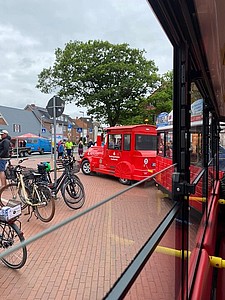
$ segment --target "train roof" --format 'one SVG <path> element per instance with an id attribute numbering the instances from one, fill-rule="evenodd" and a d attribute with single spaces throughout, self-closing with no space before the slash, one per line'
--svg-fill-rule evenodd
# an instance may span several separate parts
<path id="1" fill-rule="evenodd" d="M 155 125 L 145 124 L 137 124 L 135 125 L 131 125 L 119 126 L 109 127 L 105 128 L 106 131 L 111 130 L 129 130 L 142 127 L 156 128 L 156 126 Z"/>
<path id="2" fill-rule="evenodd" d="M 192 71 L 192 79 L 196 84 L 203 96 L 209 103 L 215 112 L 220 121 L 225 121 L 225 28 L 224 24 L 225 8 L 225 0 L 194 0 L 182 1 L 176 0 L 171 2 L 170 0 L 148 0 L 173 46 L 177 46 L 187 41 L 190 48 L 190 60 Z"/>

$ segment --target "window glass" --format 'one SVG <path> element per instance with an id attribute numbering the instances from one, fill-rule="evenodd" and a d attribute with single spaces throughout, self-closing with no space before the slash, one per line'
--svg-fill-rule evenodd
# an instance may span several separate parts
<path id="1" fill-rule="evenodd" d="M 166 145 L 165 154 L 166 157 L 172 158 L 173 154 L 173 143 L 172 132 L 167 132 L 166 135 L 165 141 Z"/>
<path id="2" fill-rule="evenodd" d="M 36 139 L 27 139 L 27 143 L 37 144 L 38 142 L 38 140 Z"/>
<path id="3" fill-rule="evenodd" d="M 146 135 L 139 134 L 135 135 L 135 149 L 138 150 L 157 150 L 157 136 L 150 135 Z"/>
<path id="4" fill-rule="evenodd" d="M 129 151 L 130 150 L 131 142 L 131 138 L 130 134 L 124 134 L 124 145 L 123 149 L 126 151 Z"/>
<path id="5" fill-rule="evenodd" d="M 202 164 L 202 133 L 196 131 L 195 133 L 194 130 L 191 134 L 191 141 L 190 156 L 191 162 L 192 164 L 196 164 L 201 166 Z"/>
<path id="6" fill-rule="evenodd" d="M 121 146 L 122 136 L 121 134 L 109 134 L 108 137 L 108 149 L 114 149 L 121 150 Z"/>
<path id="7" fill-rule="evenodd" d="M 158 141 L 157 154 L 161 156 L 164 156 L 165 151 L 164 146 L 164 133 L 159 133 L 158 137 Z"/>

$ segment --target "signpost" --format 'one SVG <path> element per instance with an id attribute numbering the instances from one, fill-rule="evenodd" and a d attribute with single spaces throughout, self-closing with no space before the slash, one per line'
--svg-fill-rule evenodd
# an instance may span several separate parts
<path id="1" fill-rule="evenodd" d="M 46 108 L 50 116 L 53 117 L 54 127 L 54 180 L 55 182 L 57 178 L 56 169 L 56 117 L 58 117 L 62 115 L 64 111 L 65 106 L 65 102 L 59 97 L 57 96 L 53 96 L 48 102 Z"/>

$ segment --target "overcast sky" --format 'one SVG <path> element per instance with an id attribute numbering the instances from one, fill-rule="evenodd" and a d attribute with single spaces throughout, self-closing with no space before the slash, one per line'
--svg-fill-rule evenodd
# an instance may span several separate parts
<path id="1" fill-rule="evenodd" d="M 54 52 L 57 47 L 64 48 L 65 44 L 71 40 L 79 40 L 85 42 L 89 40 L 104 40 L 114 44 L 127 43 L 132 47 L 146 50 L 146 58 L 154 60 L 156 65 L 159 69 L 159 73 L 162 74 L 172 69 L 172 47 L 148 4 L 145 0 L 33 0 L 7 0 L 1 2 L 0 17 L 0 104 L 4 106 L 14 107 L 23 109 L 27 104 L 35 103 L 37 105 L 45 107 L 52 95 L 41 93 L 36 87 L 38 74 L 45 68 L 50 67 L 54 61 Z M 76 108 L 74 104 L 66 105 L 65 112 L 73 116 L 82 116 L 79 112 L 80 108 Z"/>

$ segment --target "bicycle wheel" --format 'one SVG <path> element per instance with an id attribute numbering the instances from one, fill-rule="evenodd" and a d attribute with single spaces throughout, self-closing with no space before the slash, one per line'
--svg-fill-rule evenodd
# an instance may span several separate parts
<path id="1" fill-rule="evenodd" d="M 84 187 L 81 181 L 75 177 L 78 177 L 75 175 L 69 179 L 63 184 L 62 191 L 62 195 L 66 205 L 73 209 L 78 209 L 82 207 L 85 201 L 85 192 Z"/>
<path id="2" fill-rule="evenodd" d="M 44 222 L 48 222 L 51 221 L 54 216 L 55 212 L 55 202 L 52 196 L 51 191 L 47 186 L 40 184 L 39 184 L 37 188 L 37 194 L 36 196 L 38 200 L 37 206 L 36 204 L 35 207 L 34 205 L 37 216 L 40 220 Z"/>
<path id="3" fill-rule="evenodd" d="M 2 206 L 6 206 L 8 205 L 10 201 L 16 201 L 20 202 L 22 211 L 26 206 L 27 208 L 27 204 L 25 199 L 27 198 L 29 194 L 29 191 L 26 187 L 24 191 L 23 190 L 21 186 L 15 183 L 11 183 L 9 184 L 8 184 L 2 188 L 1 187 L 0 194 L 0 205 Z"/>
<path id="4" fill-rule="evenodd" d="M 19 244 L 25 240 L 23 234 L 16 224 L 14 223 L 10 223 L 0 222 L 0 252 L 2 253 L 6 250 Z M 2 262 L 7 266 L 13 269 L 18 269 L 22 267 L 23 267 L 26 262 L 27 258 L 27 251 L 26 246 L 24 246 L 20 248 L 1 258 Z"/>

